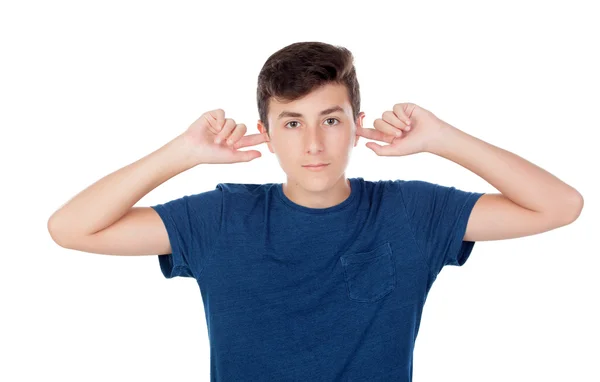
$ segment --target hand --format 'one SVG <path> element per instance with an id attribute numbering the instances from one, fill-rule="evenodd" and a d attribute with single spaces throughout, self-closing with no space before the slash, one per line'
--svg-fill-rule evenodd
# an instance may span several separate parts
<path id="1" fill-rule="evenodd" d="M 378 118 L 374 122 L 375 129 L 369 128 L 361 128 L 357 127 L 357 134 L 366 138 L 389 143 L 389 145 L 383 146 L 373 142 L 366 143 L 366 146 L 372 150 L 378 155 L 383 156 L 403 156 L 426 151 L 433 140 L 437 139 L 443 128 L 446 124 L 429 111 L 418 106 L 412 103 L 398 103 L 393 106 L 393 111 L 386 111 L 382 114 L 382 118 Z"/>
<path id="2" fill-rule="evenodd" d="M 245 124 L 237 124 L 233 119 L 225 118 L 225 112 L 221 109 L 216 109 L 203 114 L 194 122 L 189 127 L 182 135 L 185 141 L 190 144 L 191 155 L 197 163 L 209 164 L 219 164 L 243 162 L 248 162 L 261 156 L 261 152 L 256 150 L 238 151 L 239 148 L 261 144 L 261 143 L 269 141 L 268 134 L 257 134 L 245 135 L 247 129 Z"/>

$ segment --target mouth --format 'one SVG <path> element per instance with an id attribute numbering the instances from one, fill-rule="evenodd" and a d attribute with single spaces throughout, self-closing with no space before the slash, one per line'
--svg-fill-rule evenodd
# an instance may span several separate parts
<path id="1" fill-rule="evenodd" d="M 330 164 L 326 163 L 320 163 L 318 164 L 305 165 L 302 167 L 311 168 L 317 168 L 324 167 Z"/>
<path id="2" fill-rule="evenodd" d="M 329 164 L 312 164 L 314 165 L 309 165 L 301 166 L 304 168 L 309 171 L 313 172 L 320 171 L 324 170 Z"/>

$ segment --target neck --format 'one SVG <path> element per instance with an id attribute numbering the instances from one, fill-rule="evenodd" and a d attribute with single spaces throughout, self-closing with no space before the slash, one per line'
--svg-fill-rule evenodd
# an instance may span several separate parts
<path id="1" fill-rule="evenodd" d="M 346 200 L 351 195 L 351 189 L 350 182 L 344 175 L 334 184 L 326 188 L 316 189 L 308 189 L 304 187 L 298 182 L 288 179 L 288 181 L 282 185 L 282 190 L 286 197 L 295 203 L 302 206 L 310 208 L 328 208 L 339 204 Z"/>

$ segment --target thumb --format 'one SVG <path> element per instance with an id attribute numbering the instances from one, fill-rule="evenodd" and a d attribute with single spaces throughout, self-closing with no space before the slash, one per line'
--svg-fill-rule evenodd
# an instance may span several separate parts
<path id="1" fill-rule="evenodd" d="M 234 156 L 237 161 L 242 162 L 248 162 L 262 156 L 261 152 L 256 150 L 249 150 L 245 151 L 236 151 L 235 156 Z"/>
<path id="2" fill-rule="evenodd" d="M 381 156 L 385 156 L 394 155 L 395 151 L 397 151 L 397 148 L 392 147 L 392 145 L 387 145 L 383 146 L 373 142 L 369 142 L 364 145 L 369 148 L 373 151 L 378 155 Z"/>

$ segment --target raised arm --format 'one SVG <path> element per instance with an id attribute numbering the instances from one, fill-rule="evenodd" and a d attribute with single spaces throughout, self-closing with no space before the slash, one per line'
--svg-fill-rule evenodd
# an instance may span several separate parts
<path id="1" fill-rule="evenodd" d="M 260 144 L 268 140 L 267 134 L 256 134 L 245 136 L 246 128 L 245 124 L 236 124 L 233 119 L 226 118 L 222 108 L 205 113 L 187 128 L 185 132 L 147 156 L 106 176 L 79 193 L 54 213 L 48 220 L 48 229 L 53 240 L 62 247 L 93 253 L 120 255 L 151 255 L 172 253 L 167 231 L 158 213 L 150 207 L 133 207 L 142 197 L 161 184 L 178 174 L 199 164 L 247 162 L 260 157 L 261 153 L 256 150 L 239 151 L 239 148 Z M 225 140 L 230 140 L 232 144 L 228 144 Z"/>
<path id="2" fill-rule="evenodd" d="M 149 207 L 133 207 L 138 201 L 156 187 L 178 174 L 198 164 L 193 162 L 189 143 L 182 134 L 150 154 L 102 178 L 75 196 L 56 211 L 48 220 L 48 230 L 53 240 L 62 247 L 94 253 L 122 255 L 144 255 L 170 253 L 169 240 L 163 224 L 156 211 Z"/>

